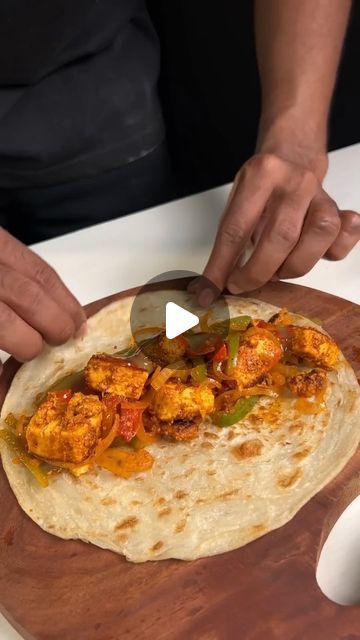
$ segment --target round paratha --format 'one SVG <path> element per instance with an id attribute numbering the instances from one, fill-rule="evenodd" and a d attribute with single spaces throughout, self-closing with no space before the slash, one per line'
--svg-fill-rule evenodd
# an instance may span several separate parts
<path id="1" fill-rule="evenodd" d="M 300 411 L 293 397 L 262 397 L 256 406 L 242 421 L 227 428 L 216 427 L 208 418 L 201 424 L 199 436 L 190 442 L 169 442 L 161 440 L 146 447 L 156 460 L 152 469 L 125 480 L 97 467 L 77 478 L 66 472 L 55 476 L 47 488 L 39 486 L 23 465 L 13 463 L 14 456 L 4 443 L 0 444 L 3 465 L 11 486 L 23 510 L 44 530 L 65 539 L 80 539 L 124 555 L 133 562 L 171 558 L 189 560 L 221 553 L 237 548 L 288 522 L 301 507 L 342 469 L 357 448 L 360 437 L 358 422 L 360 395 L 354 372 L 341 354 L 336 369 L 330 372 L 322 409 L 317 413 L 308 414 Z M 10 413 L 19 415 L 33 412 L 36 397 L 64 376 L 84 368 L 91 355 L 97 352 L 115 353 L 128 344 L 130 335 L 129 320 L 133 298 L 127 298 L 107 306 L 89 320 L 87 336 L 71 341 L 62 347 L 46 348 L 37 359 L 22 366 L 13 381 L 2 408 L 1 421 Z M 246 315 L 267 320 L 279 309 L 262 301 L 229 297 L 227 301 L 232 316 Z M 160 303 L 158 294 L 146 293 L 144 297 L 143 322 L 150 325 Z M 180 306 L 186 306 L 188 293 L 172 291 L 172 296 Z M 320 327 L 299 316 L 294 316 L 294 324 Z"/>

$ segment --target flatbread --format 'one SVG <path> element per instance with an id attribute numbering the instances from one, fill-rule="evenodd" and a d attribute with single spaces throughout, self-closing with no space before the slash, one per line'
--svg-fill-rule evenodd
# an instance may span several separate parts
<path id="1" fill-rule="evenodd" d="M 124 555 L 133 562 L 171 558 L 191 560 L 236 549 L 289 521 L 300 508 L 341 470 L 357 448 L 360 437 L 359 424 L 360 392 L 353 370 L 341 354 L 337 369 L 330 373 L 323 412 L 313 415 L 299 414 L 293 398 L 274 399 L 263 397 L 248 416 L 237 425 L 221 429 L 206 421 L 202 424 L 199 437 L 187 443 L 159 441 L 147 447 L 155 459 L 153 468 L 126 480 L 98 467 L 78 479 L 65 472 L 53 479 L 48 488 L 41 488 L 22 465 L 12 464 L 13 455 L 3 442 L 0 446 L 3 465 L 11 486 L 23 510 L 44 530 L 65 539 L 80 539 Z M 71 341 L 62 347 L 46 348 L 37 359 L 22 366 L 14 378 L 1 412 L 1 421 L 11 412 L 17 415 L 34 412 L 33 402 L 37 395 L 66 375 L 84 368 L 90 356 L 97 352 L 114 353 L 128 344 L 130 336 L 129 319 L 133 297 L 110 304 L 90 319 L 86 337 Z M 277 307 L 261 301 L 230 297 L 228 301 L 232 316 L 245 314 L 265 320 L 278 311 Z M 144 295 L 143 323 L 150 326 L 159 306 L 159 293 Z M 171 291 L 172 300 L 181 306 L 187 306 L 188 293 Z M 310 326 L 309 320 L 296 316 L 295 324 Z"/>

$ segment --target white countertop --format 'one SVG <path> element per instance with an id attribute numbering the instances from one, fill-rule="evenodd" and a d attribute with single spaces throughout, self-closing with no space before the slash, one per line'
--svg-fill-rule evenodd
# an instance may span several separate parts
<path id="1" fill-rule="evenodd" d="M 84 304 L 127 288 L 142 284 L 162 272 L 173 270 L 186 270 L 201 272 L 209 255 L 219 218 L 222 212 L 230 187 L 224 186 L 206 192 L 57 238 L 34 246 L 35 251 L 53 266 L 80 301 Z M 307 276 L 291 281 L 334 294 L 360 304 L 360 242 L 350 255 L 341 262 L 320 261 Z M 340 207 L 360 211 L 360 143 L 331 153 L 329 170 L 324 186 Z M 21 638 L 0 615 L 0 640 L 17 640 Z"/>

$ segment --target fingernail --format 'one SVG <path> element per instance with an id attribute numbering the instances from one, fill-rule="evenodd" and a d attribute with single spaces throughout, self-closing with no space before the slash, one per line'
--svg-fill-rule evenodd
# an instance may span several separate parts
<path id="1" fill-rule="evenodd" d="M 74 337 L 76 338 L 80 338 L 85 337 L 85 336 L 87 332 L 87 322 L 84 322 L 80 327 L 77 332 L 76 332 Z"/>
<path id="2" fill-rule="evenodd" d="M 231 294 L 238 295 L 244 292 L 236 283 L 230 282 L 229 282 L 227 286 L 228 289 Z"/>
<path id="3" fill-rule="evenodd" d="M 215 296 L 213 291 L 209 288 L 204 288 L 199 295 L 198 300 L 199 304 L 203 307 L 208 307 L 214 302 Z"/>

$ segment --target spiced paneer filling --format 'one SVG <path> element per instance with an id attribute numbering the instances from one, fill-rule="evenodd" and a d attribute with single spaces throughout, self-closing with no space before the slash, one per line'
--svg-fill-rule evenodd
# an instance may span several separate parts
<path id="1" fill-rule="evenodd" d="M 268 321 L 247 316 L 232 318 L 226 337 L 220 323 L 208 324 L 205 332 L 190 331 L 170 341 L 162 329 L 147 342 L 142 354 L 129 345 L 129 351 L 118 355 L 95 354 L 90 358 L 83 372 L 76 372 L 76 386 L 64 389 L 64 381 L 59 381 L 43 398 L 32 416 L 8 416 L 6 429 L 0 434 L 17 453 L 17 457 L 39 479 L 45 462 L 48 466 L 46 473 L 65 469 L 78 476 L 97 465 L 125 478 L 135 473 L 150 469 L 154 461 L 154 454 L 146 449 L 160 439 L 183 442 L 197 438 L 202 422 L 207 419 L 220 428 L 228 427 L 238 422 L 252 411 L 262 396 L 273 398 L 323 398 L 328 380 L 328 372 L 336 368 L 340 350 L 330 337 L 314 327 L 294 325 L 290 312 L 282 310 Z"/>

